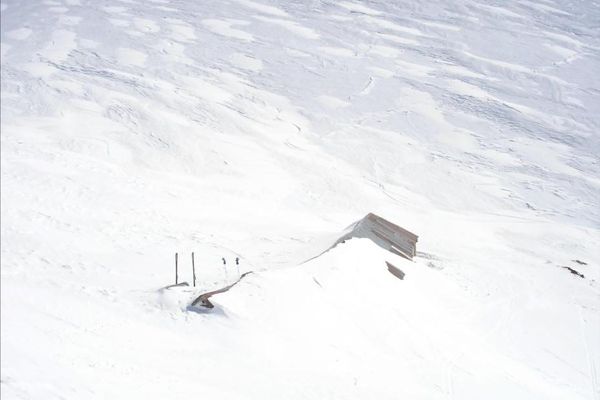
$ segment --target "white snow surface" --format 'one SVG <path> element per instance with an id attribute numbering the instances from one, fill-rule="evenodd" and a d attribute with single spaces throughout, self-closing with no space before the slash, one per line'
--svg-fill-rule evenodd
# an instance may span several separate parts
<path id="1" fill-rule="evenodd" d="M 1 399 L 174 399 L 207 397 L 223 399 L 600 399 L 600 7 L 596 1 L 418 1 L 116 0 L 1 1 Z M 411 262 L 392 255 L 365 239 L 353 239 L 312 260 L 351 224 L 371 211 L 418 234 L 418 256 Z M 216 306 L 211 312 L 187 307 L 200 292 L 225 286 L 249 270 L 255 271 L 228 292 L 211 298 Z M 195 252 L 198 287 L 160 289 L 174 281 L 174 252 L 179 252 L 180 279 L 191 282 L 190 252 Z M 407 274 L 401 281 L 386 271 L 387 260 Z M 562 267 L 571 267 L 586 277 L 580 278 Z"/>

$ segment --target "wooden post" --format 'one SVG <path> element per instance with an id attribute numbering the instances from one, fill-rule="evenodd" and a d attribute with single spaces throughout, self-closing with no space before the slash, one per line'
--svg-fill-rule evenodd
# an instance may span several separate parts
<path id="1" fill-rule="evenodd" d="M 175 283 L 177 286 L 178 282 L 178 254 L 176 251 L 175 258 Z"/>
<path id="2" fill-rule="evenodd" d="M 223 257 L 222 256 L 223 267 L 225 275 L 225 280 L 228 281 L 228 276 L 226 264 L 226 259 Z"/>
<path id="3" fill-rule="evenodd" d="M 196 278 L 195 269 L 194 256 L 194 252 L 192 252 L 191 255 L 192 259 L 193 277 L 193 287 L 197 286 L 196 285 Z"/>

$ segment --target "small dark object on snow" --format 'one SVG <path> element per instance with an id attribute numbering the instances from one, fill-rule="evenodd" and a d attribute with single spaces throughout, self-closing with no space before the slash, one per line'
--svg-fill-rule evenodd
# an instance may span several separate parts
<path id="1" fill-rule="evenodd" d="M 386 262 L 387 268 L 388 266 L 388 271 L 393 275 L 402 280 L 404 279 L 405 273 L 401 270 L 392 264 L 388 262 Z"/>
<path id="2" fill-rule="evenodd" d="M 236 265 L 239 265 L 239 257 L 236 257 L 235 261 Z"/>
<path id="3" fill-rule="evenodd" d="M 589 265 L 585 262 L 577 259 L 573 260 L 572 261 L 581 265 Z"/>
<path id="4" fill-rule="evenodd" d="M 572 268 L 567 266 L 560 266 L 563 268 L 568 270 L 573 274 L 579 276 L 581 278 L 585 278 L 585 276 L 579 272 Z"/>
<path id="5" fill-rule="evenodd" d="M 222 258 L 223 265 L 226 265 L 226 259 L 224 258 Z"/>

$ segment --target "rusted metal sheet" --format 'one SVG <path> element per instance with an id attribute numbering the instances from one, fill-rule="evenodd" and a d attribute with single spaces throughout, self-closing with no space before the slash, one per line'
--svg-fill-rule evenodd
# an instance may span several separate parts
<path id="1" fill-rule="evenodd" d="M 386 262 L 387 268 L 388 266 L 388 271 L 393 275 L 402 280 L 404 279 L 405 273 L 397 267 L 392 264 L 388 262 Z"/>
<path id="2" fill-rule="evenodd" d="M 418 236 L 411 232 L 372 213 L 370 213 L 351 227 L 350 231 L 337 242 L 342 242 L 353 237 L 366 238 L 370 239 L 382 248 L 408 259 L 412 259 L 416 254 L 416 244 L 418 240 Z"/>
<path id="3" fill-rule="evenodd" d="M 194 306 L 200 306 L 212 309 L 214 306 L 209 300 L 210 297 L 216 294 L 222 293 L 227 291 L 241 281 L 247 275 L 252 273 L 252 270 L 241 275 L 239 279 L 235 282 L 223 288 L 202 294 L 193 301 L 191 305 Z"/>

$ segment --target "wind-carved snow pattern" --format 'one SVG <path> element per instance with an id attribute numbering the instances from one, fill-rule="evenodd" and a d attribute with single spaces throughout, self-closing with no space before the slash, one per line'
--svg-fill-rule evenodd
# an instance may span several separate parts
<path id="1" fill-rule="evenodd" d="M 188 0 L 29 1 L 1 0 L 1 18 L 1 386 L 3 398 L 111 398 L 326 399 L 598 399 L 600 238 L 600 39 L 597 28 L 600 12 L 592 2 L 526 1 L 378 1 L 298 2 L 251 0 L 201 2 Z M 419 250 L 412 263 L 356 237 L 301 266 L 335 242 L 346 225 L 372 211 L 419 234 Z M 212 298 L 215 313 L 205 314 L 186 309 L 193 296 L 228 286 L 248 271 L 254 271 L 231 290 Z M 198 287 L 158 290 L 174 283 L 173 254 L 181 254 L 180 278 L 191 283 L 191 251 L 195 252 Z M 386 262 L 405 273 L 403 281 L 389 273 Z"/>

